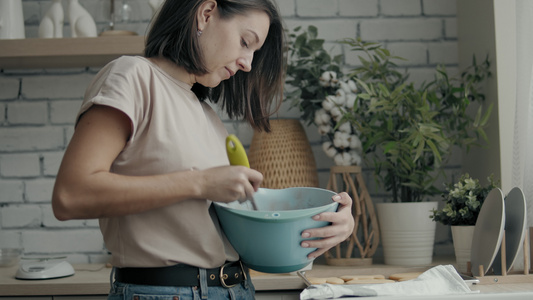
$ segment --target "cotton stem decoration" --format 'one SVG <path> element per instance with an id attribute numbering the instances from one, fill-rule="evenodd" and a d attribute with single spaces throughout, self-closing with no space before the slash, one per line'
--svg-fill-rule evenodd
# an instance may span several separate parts
<path id="1" fill-rule="evenodd" d="M 348 110 L 352 110 L 357 98 L 357 87 L 354 81 L 350 80 L 339 81 L 335 72 L 328 71 L 323 73 L 319 79 L 321 87 L 332 87 L 337 89 L 335 94 L 326 96 L 322 103 L 322 108 L 315 111 L 315 123 L 318 127 L 318 131 L 320 135 L 327 137 L 327 141 L 322 144 L 323 149 L 327 156 L 331 157 L 334 161 L 336 165 L 346 166 L 351 165 L 360 165 L 362 160 L 361 156 L 362 150 L 362 145 L 357 133 L 349 122 L 340 123 L 343 116 Z"/>

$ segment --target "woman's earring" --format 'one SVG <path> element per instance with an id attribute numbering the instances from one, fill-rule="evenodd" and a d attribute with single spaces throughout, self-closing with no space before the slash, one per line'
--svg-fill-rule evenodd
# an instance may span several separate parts
<path id="1" fill-rule="evenodd" d="M 197 30 L 197 36 L 200 37 L 202 33 L 202 31 L 201 30 Z"/>

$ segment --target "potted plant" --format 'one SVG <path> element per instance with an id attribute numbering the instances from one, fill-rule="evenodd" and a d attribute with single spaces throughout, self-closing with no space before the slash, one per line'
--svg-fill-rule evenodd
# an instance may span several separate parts
<path id="1" fill-rule="evenodd" d="M 324 138 L 322 146 L 327 156 L 331 157 L 336 165 L 360 165 L 362 147 L 359 139 L 350 123 L 338 124 L 346 109 L 351 109 L 355 101 L 357 88 L 354 81 L 345 78 L 341 68 L 343 55 L 331 56 L 324 46 L 325 40 L 318 38 L 318 29 L 314 26 L 310 26 L 305 30 L 298 26 L 289 35 L 289 60 L 287 71 L 286 88 L 287 86 L 286 100 L 291 102 L 291 108 L 297 107 L 301 113 L 301 119 L 308 125 L 314 124 L 318 127 L 318 131 Z"/>
<path id="2" fill-rule="evenodd" d="M 446 190 L 442 195 L 444 202 L 444 206 L 438 210 L 433 210 L 431 218 L 436 222 L 451 226 L 452 236 L 456 259 L 456 263 L 458 271 L 463 273 L 467 273 L 467 262 L 470 261 L 470 252 L 474 229 L 479 213 L 485 199 L 490 191 L 497 187 L 491 175 L 488 179 L 488 185 L 482 186 L 478 179 L 471 178 L 469 174 L 463 174 L 457 182 L 446 185 Z"/>
<path id="3" fill-rule="evenodd" d="M 332 56 L 325 48 L 323 39 L 318 38 L 318 32 L 316 27 L 310 26 L 305 29 L 297 27 L 289 35 L 289 57 L 286 82 L 286 101 L 290 101 L 292 108 L 297 107 L 301 113 L 301 119 L 308 125 L 316 124 L 319 133 L 323 136 L 322 147 L 326 154 L 333 159 L 335 165 L 330 168 L 330 176 L 327 188 L 338 192 L 345 191 L 349 193 L 355 201 L 352 208 L 355 222 L 354 231 L 350 238 L 325 254 L 326 262 L 333 265 L 363 265 L 372 263 L 372 257 L 376 251 L 379 244 L 379 228 L 372 201 L 368 192 L 361 173 L 362 145 L 353 126 L 347 122 L 341 125 L 340 122 L 346 109 L 351 109 L 357 97 L 357 88 L 355 81 L 344 77 L 341 67 L 342 55 Z"/>
<path id="4" fill-rule="evenodd" d="M 378 44 L 364 42 L 359 39 L 345 39 L 343 43 L 351 46 L 353 51 L 361 52 L 360 63 L 349 76 L 356 82 L 360 90 L 352 109 L 345 110 L 340 123 L 349 122 L 357 131 L 362 144 L 364 158 L 368 165 L 374 166 L 376 182 L 391 195 L 391 203 L 378 203 L 377 207 L 386 264 L 419 265 L 431 263 L 434 239 L 435 225 L 428 217 L 431 211 L 437 209 L 437 202 L 428 202 L 429 197 L 440 192 L 433 184 L 439 177 L 444 175 L 442 167 L 450 156 L 452 147 L 469 147 L 480 144 L 480 139 L 487 140 L 483 129 L 486 125 L 491 111 L 491 107 L 485 110 L 480 105 L 475 116 L 469 114 L 472 105 L 484 102 L 484 95 L 479 92 L 479 85 L 490 75 L 488 58 L 478 65 L 474 56 L 473 65 L 456 77 L 449 77 L 444 67 L 437 68 L 434 80 L 417 88 L 413 83 L 408 81 L 408 74 L 399 72 L 395 61 L 402 58 L 392 56 L 389 51 Z M 417 223 L 417 218 L 412 215 L 406 216 L 406 223 L 402 225 L 402 213 L 413 214 L 419 217 L 422 223 Z M 421 236 L 427 236 L 427 241 L 421 241 Z M 422 205 L 420 213 L 414 210 Z"/>

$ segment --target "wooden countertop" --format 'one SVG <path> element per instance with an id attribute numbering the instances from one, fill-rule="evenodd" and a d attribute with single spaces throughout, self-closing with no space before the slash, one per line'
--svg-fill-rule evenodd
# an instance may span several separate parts
<path id="1" fill-rule="evenodd" d="M 7 268 L 0 268 L 0 296 L 31 296 L 54 295 L 107 295 L 109 290 L 109 277 L 111 269 L 101 264 L 82 264 L 74 266 L 76 272 L 74 276 L 64 278 L 45 280 L 18 280 L 14 278 L 18 266 Z M 312 270 L 306 272 L 307 277 L 323 277 L 364 274 L 380 274 L 387 276 L 396 273 L 424 271 L 431 267 L 405 267 L 375 264 L 375 265 L 354 267 L 346 266 L 332 266 L 314 263 Z M 518 275 L 510 274 L 503 281 L 500 276 L 496 282 L 493 277 L 488 276 L 483 279 L 481 285 L 474 285 L 471 289 L 481 291 L 482 293 L 529 292 L 533 295 L 533 275 Z M 290 290 L 300 290 L 305 288 L 303 281 L 295 274 L 269 274 L 252 271 L 252 279 L 257 291 Z"/>

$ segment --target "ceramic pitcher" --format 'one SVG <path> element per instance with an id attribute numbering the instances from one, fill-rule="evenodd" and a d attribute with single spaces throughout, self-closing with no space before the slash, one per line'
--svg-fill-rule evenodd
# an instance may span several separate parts
<path id="1" fill-rule="evenodd" d="M 0 39 L 24 39 L 25 37 L 24 21 L 22 5 L 22 0 L 0 0 Z"/>

